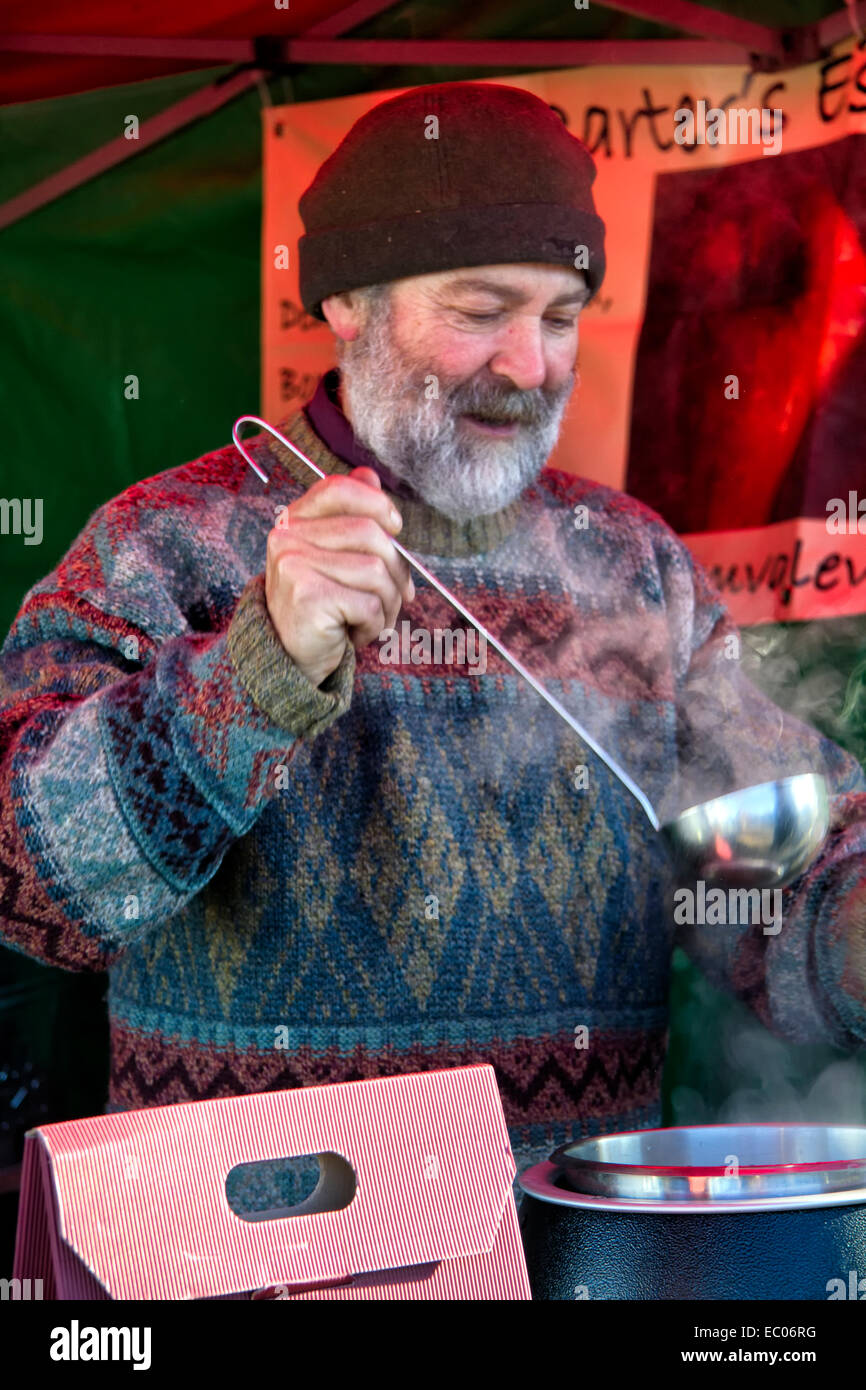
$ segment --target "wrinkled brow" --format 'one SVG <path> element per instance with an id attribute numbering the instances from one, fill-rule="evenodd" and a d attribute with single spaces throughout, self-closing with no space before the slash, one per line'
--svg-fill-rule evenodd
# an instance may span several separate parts
<path id="1" fill-rule="evenodd" d="M 449 282 L 447 287 L 448 291 L 487 293 L 494 295 L 509 305 L 518 305 L 527 301 L 532 295 L 513 287 L 504 285 L 499 282 L 481 277 L 459 277 Z M 589 289 L 580 288 L 574 291 L 568 291 L 551 300 L 548 307 L 561 306 L 569 304 L 584 304 L 589 297 Z"/>

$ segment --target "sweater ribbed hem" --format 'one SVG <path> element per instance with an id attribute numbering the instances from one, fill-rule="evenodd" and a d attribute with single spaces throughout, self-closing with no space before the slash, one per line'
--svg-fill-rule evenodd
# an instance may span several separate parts
<path id="1" fill-rule="evenodd" d="M 355 650 L 349 641 L 339 666 L 318 687 L 313 685 L 298 668 L 281 643 L 267 608 L 264 574 L 259 574 L 249 581 L 241 595 L 227 633 L 227 646 L 239 679 L 255 703 L 276 725 L 297 737 L 313 738 L 325 729 L 350 706 L 355 670 Z"/>

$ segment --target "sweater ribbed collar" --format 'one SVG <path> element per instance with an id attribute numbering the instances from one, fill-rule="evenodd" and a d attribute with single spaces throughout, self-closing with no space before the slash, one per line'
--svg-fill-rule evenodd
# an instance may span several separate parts
<path id="1" fill-rule="evenodd" d="M 385 491 L 394 502 L 403 519 L 403 526 L 398 536 L 399 542 L 408 548 L 425 554 L 458 557 L 482 553 L 495 548 L 514 530 L 522 508 L 519 498 L 496 513 L 459 522 L 445 516 L 417 497 L 397 496 L 385 487 Z M 352 466 L 332 451 L 311 425 L 302 408 L 275 427 L 327 474 L 350 474 Z M 268 449 L 292 477 L 306 487 L 315 481 L 315 475 L 289 450 L 272 436 L 266 435 Z"/>

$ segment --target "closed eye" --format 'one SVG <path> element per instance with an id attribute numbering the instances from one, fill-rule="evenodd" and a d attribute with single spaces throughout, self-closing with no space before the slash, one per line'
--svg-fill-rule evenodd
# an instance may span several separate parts
<path id="1" fill-rule="evenodd" d="M 463 317 L 473 322 L 482 323 L 492 322 L 501 317 L 500 311 L 486 312 L 477 312 L 463 311 Z M 576 319 L 565 317 L 554 317 L 544 321 L 557 331 L 566 331 L 575 325 Z"/>

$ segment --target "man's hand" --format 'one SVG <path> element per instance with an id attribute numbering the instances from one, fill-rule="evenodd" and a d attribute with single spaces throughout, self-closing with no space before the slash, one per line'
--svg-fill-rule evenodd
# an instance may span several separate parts
<path id="1" fill-rule="evenodd" d="M 411 602 L 415 592 L 408 566 L 391 542 L 403 523 L 381 486 L 378 476 L 371 468 L 357 468 L 349 475 L 332 475 L 315 483 L 302 497 L 287 507 L 280 524 L 268 534 L 265 585 L 267 607 L 282 645 L 311 684 L 318 686 L 337 668 L 344 653 L 347 632 L 357 650 L 394 625 L 403 601 Z"/>

